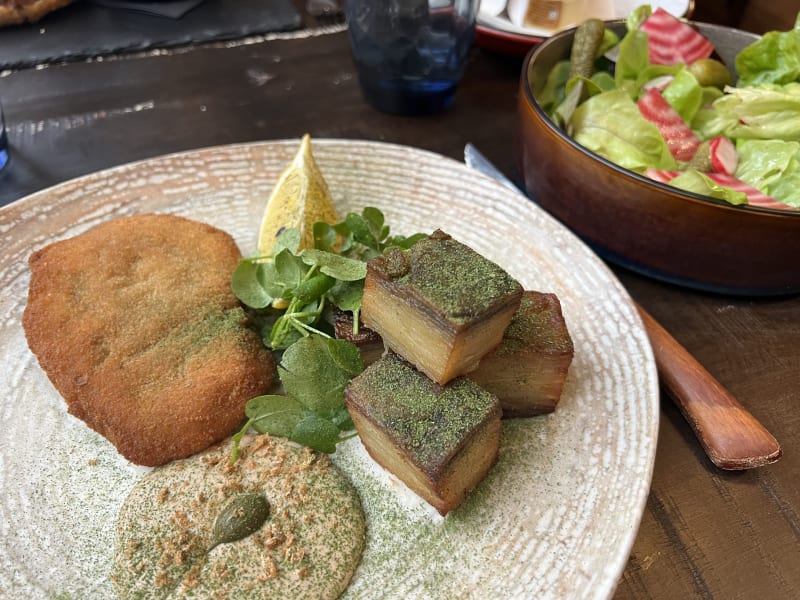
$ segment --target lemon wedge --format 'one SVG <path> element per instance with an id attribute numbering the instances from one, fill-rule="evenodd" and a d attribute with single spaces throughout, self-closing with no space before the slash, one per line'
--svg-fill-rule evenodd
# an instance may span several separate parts
<path id="1" fill-rule="evenodd" d="M 339 220 L 329 189 L 312 154 L 310 135 L 306 134 L 302 139 L 299 149 L 294 158 L 281 175 L 272 191 L 265 208 L 258 236 L 258 253 L 263 256 L 270 256 L 277 237 L 287 228 L 297 228 L 300 233 L 300 249 L 314 248 L 313 224 L 318 221 L 323 221 L 333 224 Z"/>

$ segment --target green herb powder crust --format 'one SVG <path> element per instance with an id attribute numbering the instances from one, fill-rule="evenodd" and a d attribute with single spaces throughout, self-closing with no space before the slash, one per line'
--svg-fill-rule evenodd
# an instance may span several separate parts
<path id="1" fill-rule="evenodd" d="M 521 285 L 498 265 L 438 229 L 428 237 L 419 241 L 407 251 L 393 249 L 370 263 L 375 270 L 394 283 L 405 287 L 414 295 L 435 308 L 452 321 L 463 323 L 485 316 L 510 298 L 519 297 L 523 291 Z"/>
<path id="2" fill-rule="evenodd" d="M 545 349 L 551 353 L 556 352 L 566 353 L 573 351 L 573 342 L 565 327 L 561 326 L 561 314 L 560 303 L 555 295 L 530 292 L 526 292 L 522 298 L 520 306 L 506 330 L 502 342 L 495 351 L 502 355 L 511 355 L 525 349 Z"/>
<path id="3" fill-rule="evenodd" d="M 460 377 L 443 386 L 435 383 L 395 354 L 389 353 L 364 371 L 361 375 L 352 381 L 347 392 L 348 406 L 354 404 L 371 420 L 386 430 L 396 445 L 406 451 L 417 464 L 445 466 L 448 460 L 458 451 L 470 434 L 500 410 L 497 398 L 466 378 Z"/>

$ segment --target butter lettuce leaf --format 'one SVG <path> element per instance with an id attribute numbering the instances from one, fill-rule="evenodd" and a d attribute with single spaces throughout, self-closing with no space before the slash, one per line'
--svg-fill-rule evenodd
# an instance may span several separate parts
<path id="1" fill-rule="evenodd" d="M 759 86 L 742 88 L 726 87 L 724 95 L 714 101 L 711 108 L 700 110 L 692 122 L 692 126 L 705 140 L 720 134 L 732 138 L 756 139 L 800 140 L 800 83 L 791 83 L 786 85 L 764 84 Z"/>
<path id="2" fill-rule="evenodd" d="M 616 88 L 616 84 L 612 75 L 605 71 L 600 71 L 593 74 L 590 81 L 594 84 L 599 92 L 612 90 Z"/>
<path id="3" fill-rule="evenodd" d="M 604 30 L 603 39 L 597 53 L 597 58 L 603 56 L 619 44 L 620 40 L 619 36 L 612 30 L 606 27 Z"/>
<path id="4" fill-rule="evenodd" d="M 638 30 L 642 23 L 652 15 L 652 7 L 648 4 L 642 4 L 633 9 L 626 18 L 626 26 L 629 31 Z"/>
<path id="5" fill-rule="evenodd" d="M 739 160 L 735 176 L 779 201 L 795 206 L 800 206 L 800 142 L 773 140 L 740 140 L 737 144 Z"/>
<path id="6" fill-rule="evenodd" d="M 570 128 L 575 141 L 592 151 L 623 167 L 640 172 L 649 167 L 664 169 L 675 169 L 677 165 L 657 127 L 642 117 L 636 104 L 624 90 L 617 89 L 593 96 L 578 106 L 571 116 Z"/>
<path id="7" fill-rule="evenodd" d="M 789 166 L 800 150 L 800 143 L 777 140 L 741 140 L 736 144 L 739 160 L 735 176 L 755 187 L 762 190 L 782 176 Z"/>
<path id="8" fill-rule="evenodd" d="M 671 105 L 686 123 L 691 123 L 701 106 L 703 101 L 704 95 L 703 90 L 695 76 L 685 68 L 682 67 L 674 76 L 672 80 L 662 93 L 667 102 Z"/>
<path id="9" fill-rule="evenodd" d="M 556 63 L 549 72 L 544 86 L 538 95 L 537 99 L 545 111 L 550 112 L 553 107 L 557 106 L 564 100 L 566 83 L 569 79 L 570 65 L 570 60 L 563 60 Z"/>
<path id="10" fill-rule="evenodd" d="M 739 78 L 737 86 L 744 87 L 766 83 L 785 84 L 796 81 L 800 81 L 800 15 L 798 15 L 794 28 L 786 32 L 771 31 L 767 33 L 759 40 L 742 50 L 736 57 L 735 65 Z"/>
<path id="11" fill-rule="evenodd" d="M 676 177 L 670 180 L 669 184 L 675 187 L 691 192 L 704 195 L 723 200 L 734 205 L 748 204 L 746 194 L 721 185 L 715 182 L 704 174 L 692 169 L 688 169 Z"/>
<path id="12" fill-rule="evenodd" d="M 641 86 L 641 75 L 650 66 L 648 54 L 648 33 L 636 29 L 628 32 L 620 43 L 614 73 L 615 80 L 617 87 L 627 89 L 630 97 L 636 97 Z"/>
<path id="13" fill-rule="evenodd" d="M 800 159 L 796 156 L 790 162 L 780 178 L 776 180 L 768 186 L 767 192 L 769 196 L 779 201 L 792 206 L 800 208 Z"/>
<path id="14" fill-rule="evenodd" d="M 558 125 L 567 124 L 566 130 L 571 131 L 569 123 L 576 107 L 587 98 L 615 88 L 615 84 L 613 78 L 609 75 L 602 72 L 594 74 L 591 78 L 586 78 L 580 75 L 574 76 L 568 80 L 564 88 L 566 93 L 562 101 L 553 111 L 551 116 Z"/>

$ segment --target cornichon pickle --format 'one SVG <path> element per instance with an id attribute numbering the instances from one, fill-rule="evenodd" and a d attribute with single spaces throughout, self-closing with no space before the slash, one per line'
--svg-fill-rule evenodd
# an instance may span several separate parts
<path id="1" fill-rule="evenodd" d="M 712 171 L 710 152 L 710 145 L 709 141 L 703 141 L 698 147 L 694 155 L 688 163 L 688 167 L 693 168 L 700 172 L 707 173 Z"/>
<path id="2" fill-rule="evenodd" d="M 594 62 L 598 50 L 603 42 L 605 27 L 603 21 L 596 19 L 588 19 L 580 24 L 575 31 L 570 57 L 570 77 L 576 76 L 591 77 L 594 70 Z"/>
<path id="3" fill-rule="evenodd" d="M 717 60 L 710 58 L 704 58 L 696 61 L 689 65 L 688 69 L 695 77 L 701 86 L 707 86 L 716 87 L 722 89 L 727 85 L 732 85 L 732 76 L 730 71 L 724 64 Z"/>

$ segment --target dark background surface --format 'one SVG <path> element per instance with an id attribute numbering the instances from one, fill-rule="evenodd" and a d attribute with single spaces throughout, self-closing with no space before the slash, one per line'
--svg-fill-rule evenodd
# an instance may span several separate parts
<path id="1" fill-rule="evenodd" d="M 159 14 L 171 14 L 173 8 L 185 2 L 127 2 L 127 5 L 138 9 L 113 8 L 86 0 L 79 0 L 48 15 L 40 22 L 30 25 L 10 27 L 0 31 L 0 69 L 32 67 L 38 64 L 80 59 L 154 48 L 166 48 L 197 43 L 240 38 L 250 35 L 297 29 L 302 26 L 302 17 L 290 0 L 204 0 L 195 6 L 191 0 L 180 18 L 170 18 Z"/>

